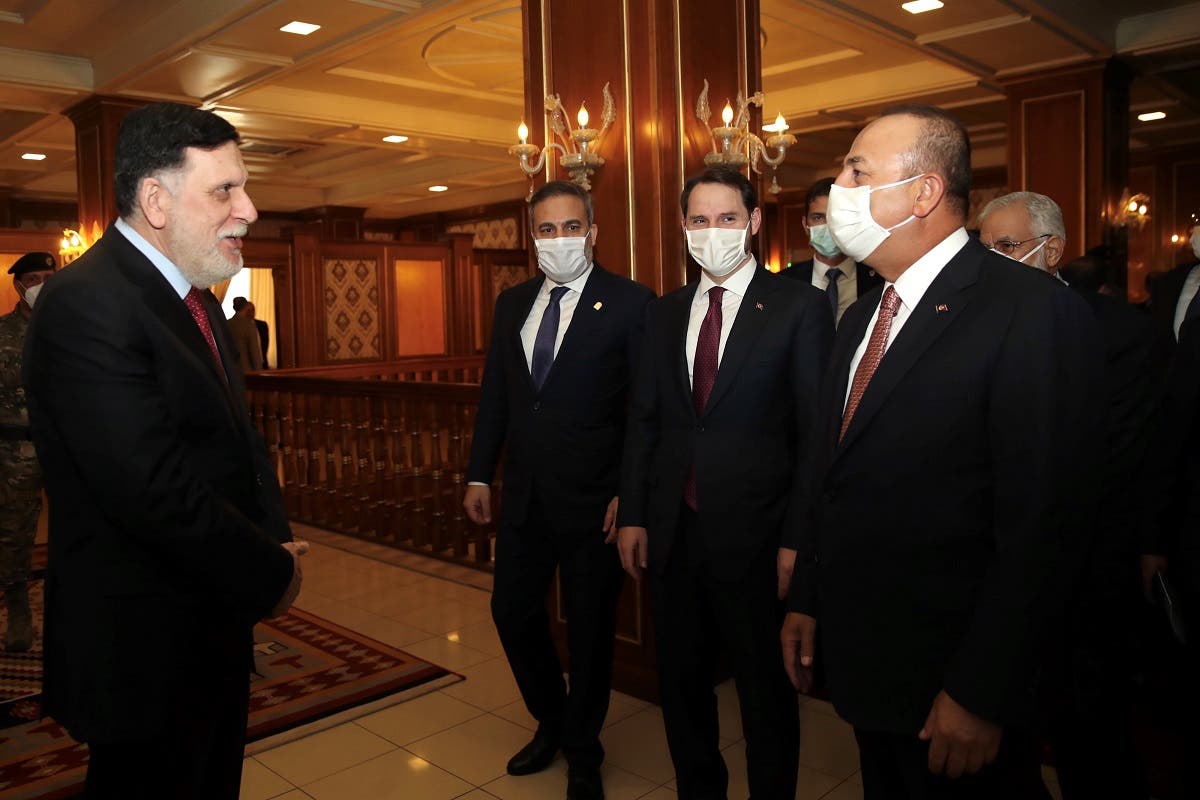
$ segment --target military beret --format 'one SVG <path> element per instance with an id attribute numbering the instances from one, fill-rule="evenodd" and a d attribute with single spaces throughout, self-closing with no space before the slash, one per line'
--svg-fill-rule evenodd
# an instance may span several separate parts
<path id="1" fill-rule="evenodd" d="M 47 252 L 30 252 L 21 257 L 8 269 L 8 274 L 17 276 L 30 272 L 56 270 L 56 261 L 53 255 Z"/>

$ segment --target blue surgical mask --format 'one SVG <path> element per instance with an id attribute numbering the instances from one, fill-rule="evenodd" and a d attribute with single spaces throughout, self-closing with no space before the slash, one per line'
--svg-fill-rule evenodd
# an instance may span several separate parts
<path id="1" fill-rule="evenodd" d="M 813 226 L 809 228 L 809 235 L 810 243 L 814 250 L 820 255 L 826 258 L 831 258 L 841 253 L 826 224 L 822 224 Z"/>

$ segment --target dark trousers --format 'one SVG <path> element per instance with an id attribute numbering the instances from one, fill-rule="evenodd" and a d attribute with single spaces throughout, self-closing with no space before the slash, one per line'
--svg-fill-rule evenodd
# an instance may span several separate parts
<path id="1" fill-rule="evenodd" d="M 85 797 L 89 800 L 238 800 L 246 734 L 249 687 L 249 673 L 247 659 L 240 658 L 235 668 L 204 676 L 181 676 L 181 684 L 186 690 L 173 700 L 167 730 L 141 740 L 113 742 L 89 742 L 89 761 L 86 779 Z"/>
<path id="2" fill-rule="evenodd" d="M 1006 730 L 996 761 L 974 774 L 954 779 L 933 775 L 928 768 L 929 744 L 912 735 L 883 732 L 871 732 L 854 729 L 859 747 L 864 800 L 1049 800 L 1050 796 L 1041 777 L 1039 751 L 1032 738 Z"/>
<path id="3" fill-rule="evenodd" d="M 560 733 L 563 752 L 570 766 L 598 767 L 605 756 L 599 738 L 610 700 L 616 609 L 624 574 L 615 545 L 604 545 L 605 534 L 600 530 L 603 508 L 596 517 L 596 529 L 580 531 L 578 521 L 549 520 L 537 501 L 532 501 L 524 525 L 501 524 L 497 540 L 492 611 L 497 630 L 526 707 L 542 727 Z M 557 566 L 566 616 L 570 692 L 563 683 L 563 669 L 551 635 L 546 599 Z"/>
<path id="4" fill-rule="evenodd" d="M 750 793 L 753 800 L 794 800 L 797 782 L 799 731 L 797 696 L 784 672 L 779 641 L 783 607 L 777 597 L 776 551 L 768 547 L 736 582 L 721 582 L 711 577 L 703 556 L 696 513 L 684 507 L 668 563 L 660 574 L 652 575 L 651 594 L 656 639 L 660 696 L 680 800 L 706 800 L 726 797 L 728 774 L 719 749 L 717 701 L 713 690 L 714 638 L 718 640 L 732 665 L 745 735 Z"/>

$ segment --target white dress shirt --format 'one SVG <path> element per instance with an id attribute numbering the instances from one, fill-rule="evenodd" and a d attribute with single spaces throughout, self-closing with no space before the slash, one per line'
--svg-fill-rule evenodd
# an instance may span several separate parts
<path id="1" fill-rule="evenodd" d="M 1180 331 L 1189 305 L 1200 289 L 1200 264 L 1196 264 L 1189 272 L 1185 279 L 1176 307 L 1173 327 L 1176 340 L 1178 340 Z"/>
<path id="2" fill-rule="evenodd" d="M 756 259 L 751 255 L 749 261 L 728 277 L 720 287 L 726 290 L 722 297 L 722 324 L 718 354 L 718 367 L 719 367 L 729 335 L 745 294 L 757 268 Z M 690 387 L 691 386 L 698 339 L 701 327 L 709 307 L 709 290 L 718 285 L 707 273 L 701 271 L 701 277 L 691 304 L 689 320 L 685 342 L 685 354 Z"/>
<path id="3" fill-rule="evenodd" d="M 560 285 L 545 277 L 522 328 L 520 334 L 527 365 L 532 370 L 532 356 L 537 333 L 544 314 L 549 304 L 551 290 Z M 559 321 L 553 354 L 556 357 L 580 299 L 583 289 L 593 270 L 590 264 L 581 276 L 563 285 L 569 290 L 559 300 Z"/>
<path id="4" fill-rule="evenodd" d="M 887 286 L 893 286 L 900 299 L 900 305 L 892 320 L 884 353 L 891 346 L 913 310 L 945 266 L 970 240 L 964 228 L 959 228 L 906 269 L 895 282 L 885 284 L 885 293 Z M 847 379 L 844 404 L 848 401 L 856 370 L 865 353 L 871 335 L 879 315 L 878 302 L 852 360 Z"/>
<path id="5" fill-rule="evenodd" d="M 836 269 L 840 271 L 842 276 L 838 279 L 838 305 L 835 323 L 839 322 L 846 309 L 855 302 L 858 296 L 857 277 L 857 263 L 847 255 L 842 262 L 835 267 L 829 264 L 822 262 L 819 254 L 814 254 L 811 282 L 813 286 L 823 292 L 827 291 L 829 280 L 827 276 L 830 269 Z"/>

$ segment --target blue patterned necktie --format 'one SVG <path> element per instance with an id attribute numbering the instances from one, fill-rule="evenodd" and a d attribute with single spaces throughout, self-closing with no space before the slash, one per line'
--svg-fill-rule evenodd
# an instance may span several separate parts
<path id="1" fill-rule="evenodd" d="M 540 391 L 550 370 L 554 357 L 554 349 L 557 338 L 560 318 L 560 301 L 569 289 L 565 286 L 557 286 L 551 290 L 548 304 L 543 314 L 535 339 L 531 361 L 531 375 L 535 390 Z"/>

